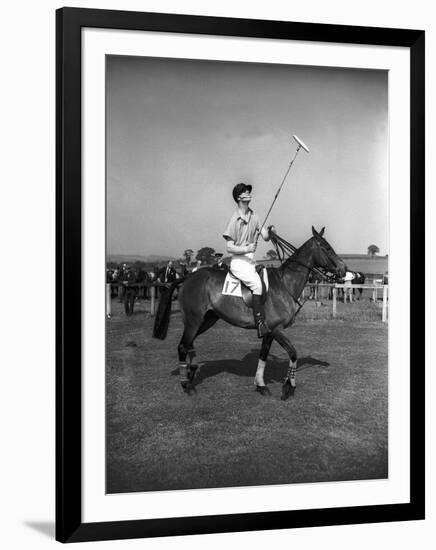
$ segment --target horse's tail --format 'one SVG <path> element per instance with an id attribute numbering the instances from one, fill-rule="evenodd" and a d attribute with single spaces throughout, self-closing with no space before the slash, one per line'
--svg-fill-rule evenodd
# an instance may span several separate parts
<path id="1" fill-rule="evenodd" d="M 153 329 L 153 337 L 162 340 L 166 339 L 170 320 L 171 312 L 172 296 L 175 290 L 185 279 L 184 277 L 172 283 L 170 287 L 166 288 L 161 295 Z"/>

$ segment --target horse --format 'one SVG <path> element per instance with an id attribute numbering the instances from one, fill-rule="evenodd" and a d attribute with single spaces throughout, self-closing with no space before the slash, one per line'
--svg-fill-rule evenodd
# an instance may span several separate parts
<path id="1" fill-rule="evenodd" d="M 265 302 L 265 316 L 270 332 L 263 337 L 254 382 L 255 388 L 262 396 L 270 393 L 264 381 L 264 370 L 271 345 L 274 340 L 287 352 L 289 359 L 289 367 L 282 388 L 282 401 L 293 395 L 296 387 L 297 352 L 290 340 L 284 333 L 284 329 L 290 326 L 300 308 L 298 300 L 314 268 L 324 268 L 342 277 L 345 273 L 347 267 L 323 236 L 325 227 L 318 233 L 312 225 L 312 237 L 278 268 L 267 268 L 269 286 Z M 183 334 L 178 347 L 179 369 L 180 382 L 183 390 L 189 394 L 194 388 L 194 377 L 198 366 L 194 363 L 195 353 L 193 345 L 196 338 L 209 329 L 221 318 L 232 325 L 248 329 L 255 329 L 252 309 L 247 306 L 242 298 L 221 294 L 227 272 L 212 268 L 203 268 L 192 274 L 173 283 L 161 297 L 154 325 L 153 336 L 162 340 L 166 338 L 171 312 L 171 296 L 175 289 L 180 286 L 178 298 L 184 326 Z"/>

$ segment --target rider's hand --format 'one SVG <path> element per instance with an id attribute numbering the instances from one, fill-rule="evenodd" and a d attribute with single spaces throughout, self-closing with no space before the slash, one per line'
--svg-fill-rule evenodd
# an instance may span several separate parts
<path id="1" fill-rule="evenodd" d="M 272 231 L 272 233 L 276 233 L 276 230 L 274 225 L 270 225 L 268 228 L 268 230 L 271 234 Z"/>
<path id="2" fill-rule="evenodd" d="M 251 253 L 256 251 L 257 244 L 255 243 L 251 243 L 247 245 L 246 246 L 246 253 Z"/>

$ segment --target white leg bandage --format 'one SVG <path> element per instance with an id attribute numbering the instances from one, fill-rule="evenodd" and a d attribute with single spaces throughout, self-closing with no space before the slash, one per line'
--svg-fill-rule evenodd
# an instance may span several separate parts
<path id="1" fill-rule="evenodd" d="M 296 375 L 297 365 L 297 361 L 292 362 L 291 359 L 289 362 L 288 377 L 290 381 L 292 387 L 296 387 Z"/>
<path id="2" fill-rule="evenodd" d="M 179 374 L 181 382 L 185 382 L 188 381 L 188 366 L 186 362 L 180 362 L 179 365 Z"/>
<path id="3" fill-rule="evenodd" d="M 266 362 L 260 359 L 259 359 L 256 373 L 254 381 L 255 386 L 265 386 L 264 377 L 264 371 L 266 364 Z"/>

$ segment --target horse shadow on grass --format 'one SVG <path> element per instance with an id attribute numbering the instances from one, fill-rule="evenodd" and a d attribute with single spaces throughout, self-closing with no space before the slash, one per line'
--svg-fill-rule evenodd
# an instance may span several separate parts
<path id="1" fill-rule="evenodd" d="M 228 359 L 200 362 L 198 371 L 195 377 L 195 385 L 199 385 L 205 380 L 223 373 L 226 373 L 243 377 L 254 378 L 256 371 L 259 354 L 259 349 L 253 349 L 241 359 Z M 290 360 L 269 354 L 267 364 L 264 373 L 264 379 L 266 384 L 277 382 L 282 383 L 286 375 Z M 317 368 L 324 369 L 329 367 L 330 363 L 308 356 L 297 359 L 297 372 L 301 372 L 308 368 Z M 174 376 L 178 376 L 179 372 L 178 367 L 170 373 Z"/>

